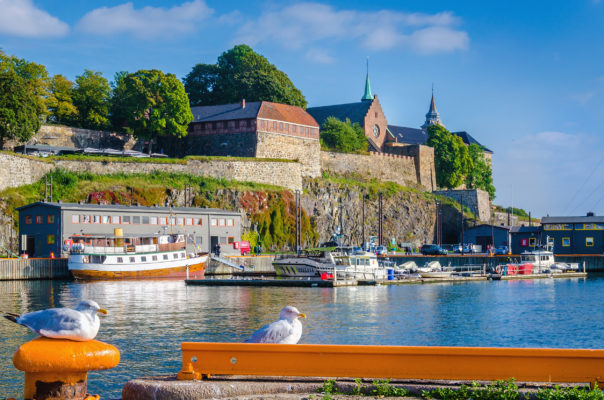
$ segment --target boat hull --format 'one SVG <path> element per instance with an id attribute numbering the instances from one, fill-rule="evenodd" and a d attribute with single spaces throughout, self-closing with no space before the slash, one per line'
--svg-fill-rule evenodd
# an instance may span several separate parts
<path id="1" fill-rule="evenodd" d="M 83 264 L 75 263 L 69 265 L 69 270 L 76 279 L 87 280 L 135 279 L 185 279 L 188 277 L 194 279 L 203 278 L 207 264 L 207 256 L 202 256 L 182 260 L 178 263 L 170 262 L 163 265 L 152 264 L 131 266 L 130 268 L 126 268 L 122 265 L 102 264 L 91 264 L 87 265 Z"/>

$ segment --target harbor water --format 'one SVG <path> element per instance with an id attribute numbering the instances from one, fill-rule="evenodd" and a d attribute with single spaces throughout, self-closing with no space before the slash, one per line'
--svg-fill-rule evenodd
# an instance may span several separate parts
<path id="1" fill-rule="evenodd" d="M 122 384 L 135 377 L 177 373 L 181 364 L 180 342 L 184 341 L 241 342 L 259 327 L 276 319 L 283 305 L 294 305 L 307 314 L 301 343 L 394 345 L 585 348 L 604 348 L 604 275 L 591 275 L 586 278 L 509 281 L 494 281 L 394 286 L 375 286 L 323 288 L 221 287 L 186 286 L 183 281 L 116 281 L 94 282 L 52 281 L 0 281 L 0 311 L 22 313 L 50 307 L 75 306 L 80 299 L 93 299 L 110 312 L 103 318 L 97 339 L 115 345 L 121 351 L 121 362 L 117 368 L 89 373 L 89 392 L 110 399 L 120 398 Z M 0 323 L 0 397 L 22 397 L 23 373 L 13 367 L 11 357 L 20 345 L 37 336 L 27 329 L 3 319 Z"/>

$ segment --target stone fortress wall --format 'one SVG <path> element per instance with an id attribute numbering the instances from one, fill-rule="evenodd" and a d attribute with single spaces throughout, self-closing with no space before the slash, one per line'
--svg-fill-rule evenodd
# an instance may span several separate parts
<path id="1" fill-rule="evenodd" d="M 490 223 L 492 214 L 491 205 L 488 192 L 480 189 L 473 189 L 469 190 L 450 190 L 434 191 L 434 193 L 440 195 L 448 197 L 469 208 L 473 212 L 477 212 L 477 217 L 481 222 Z"/>

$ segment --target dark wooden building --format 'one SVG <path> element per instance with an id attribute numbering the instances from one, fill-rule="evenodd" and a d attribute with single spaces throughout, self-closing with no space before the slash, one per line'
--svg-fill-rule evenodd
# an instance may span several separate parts
<path id="1" fill-rule="evenodd" d="M 566 217 L 552 217 L 548 216 L 541 219 L 542 229 L 542 240 L 553 245 L 554 253 L 559 254 L 604 254 L 604 216 L 596 216 L 592 213 L 588 213 L 586 216 Z"/>

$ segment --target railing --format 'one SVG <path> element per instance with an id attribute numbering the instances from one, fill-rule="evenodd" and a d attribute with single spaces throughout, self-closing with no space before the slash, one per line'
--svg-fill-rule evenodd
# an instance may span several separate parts
<path id="1" fill-rule="evenodd" d="M 190 380 L 224 374 L 232 375 L 292 376 L 383 378 L 451 380 L 494 380 L 514 378 L 519 381 L 536 382 L 548 382 L 595 383 L 604 380 L 604 350 L 561 349 L 444 347 L 367 346 L 349 345 L 302 345 L 182 342 L 181 346 L 183 358 L 182 370 L 178 374 L 179 380 Z"/>

